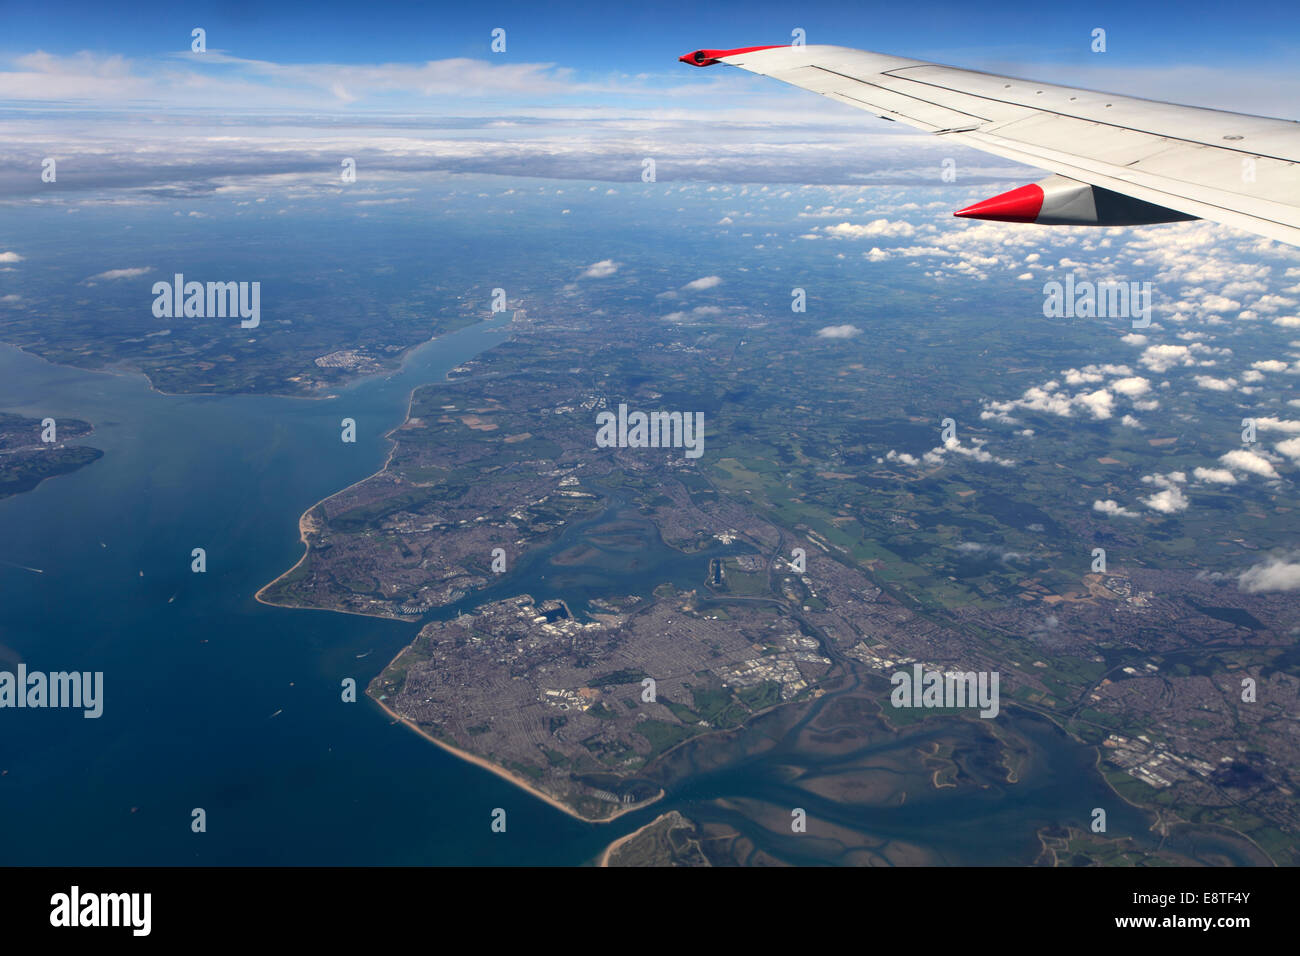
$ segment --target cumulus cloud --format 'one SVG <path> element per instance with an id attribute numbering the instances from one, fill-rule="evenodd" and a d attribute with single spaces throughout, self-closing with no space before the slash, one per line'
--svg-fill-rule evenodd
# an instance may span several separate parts
<path id="1" fill-rule="evenodd" d="M 1090 393 L 1084 393 L 1074 396 L 1073 401 L 1077 404 L 1087 409 L 1092 415 L 1094 419 L 1101 420 L 1111 418 L 1114 401 L 1113 395 L 1105 389 L 1099 389 Z"/>
<path id="2" fill-rule="evenodd" d="M 1161 374 L 1178 365 L 1193 365 L 1189 346 L 1168 344 L 1160 344 L 1147 347 L 1138 361 L 1157 374 Z"/>
<path id="3" fill-rule="evenodd" d="M 1272 463 L 1266 458 L 1255 452 L 1243 449 L 1235 449 L 1220 456 L 1219 461 L 1235 471 L 1243 471 L 1269 478 L 1277 478 L 1278 475 Z"/>
<path id="4" fill-rule="evenodd" d="M 1279 419 L 1271 416 L 1265 416 L 1254 419 L 1257 430 L 1266 431 L 1278 431 L 1289 434 L 1300 434 L 1300 420 Z"/>
<path id="5" fill-rule="evenodd" d="M 1297 304 L 1297 300 L 1274 294 L 1266 294 L 1257 299 L 1252 305 L 1254 311 L 1274 314 L 1284 308 L 1290 308 Z"/>
<path id="6" fill-rule="evenodd" d="M 853 337 L 861 334 L 861 329 L 855 326 L 848 324 L 827 326 L 818 330 L 816 335 L 820 337 L 834 339 L 844 339 Z"/>
<path id="7" fill-rule="evenodd" d="M 1274 447 L 1277 451 L 1291 459 L 1295 464 L 1300 465 L 1300 437 L 1296 437 L 1277 442 Z"/>
<path id="8" fill-rule="evenodd" d="M 675 311 L 668 314 L 663 317 L 666 321 L 673 322 L 679 322 L 695 318 L 721 314 L 723 310 L 715 306 L 698 306 L 688 311 Z"/>
<path id="9" fill-rule="evenodd" d="M 1142 500 L 1143 504 L 1155 511 L 1166 514 L 1172 514 L 1184 511 L 1189 507 L 1189 501 L 1179 488 L 1175 487 L 1169 487 L 1158 493 Z"/>
<path id="10" fill-rule="evenodd" d="M 1253 362 L 1251 367 L 1261 372 L 1281 372 L 1286 371 L 1288 367 L 1288 362 L 1272 359 Z"/>
<path id="11" fill-rule="evenodd" d="M 1279 556 L 1271 556 L 1262 563 L 1252 566 L 1241 573 L 1238 579 L 1240 589 L 1249 593 L 1272 591 L 1289 591 L 1300 589 L 1300 562 Z"/>
<path id="12" fill-rule="evenodd" d="M 1237 483 L 1237 479 L 1230 470 L 1226 469 L 1197 467 L 1193 471 L 1193 477 L 1198 481 L 1209 483 L 1232 485 Z"/>
<path id="13" fill-rule="evenodd" d="M 912 224 L 905 221 L 892 221 L 882 218 L 863 224 L 855 224 L 846 222 L 824 227 L 821 231 L 831 238 L 843 238 L 852 239 L 886 237 L 911 237 L 917 230 Z"/>
<path id="14" fill-rule="evenodd" d="M 1108 499 L 1106 500 L 1095 500 L 1093 503 L 1093 510 L 1110 516 L 1134 518 L 1139 517 L 1138 513 L 1132 511 L 1123 507 L 1113 500 Z"/>
<path id="15" fill-rule="evenodd" d="M 1010 467 L 1016 465 L 1014 460 L 997 457 L 986 451 L 983 447 L 985 440 L 977 438 L 972 438 L 970 446 L 963 445 L 960 440 L 954 437 L 946 440 L 943 444 L 926 453 L 923 458 L 927 463 L 936 464 L 941 462 L 946 454 L 951 453 L 962 455 L 983 463 L 994 463 L 1004 467 Z"/>
<path id="16" fill-rule="evenodd" d="M 1108 387 L 1113 391 L 1131 398 L 1142 395 L 1150 390 L 1150 380 L 1139 376 L 1130 376 L 1112 381 Z"/>
<path id="17" fill-rule="evenodd" d="M 705 276 L 687 283 L 682 288 L 689 291 L 698 291 L 710 289 L 719 285 L 723 281 L 719 276 L 714 275 L 710 276 Z"/>
<path id="18" fill-rule="evenodd" d="M 992 463 L 1004 467 L 1011 467 L 1017 464 L 1014 460 L 995 456 L 983 448 L 985 440 L 972 437 L 970 445 L 963 445 L 960 440 L 954 437 L 946 440 L 943 444 L 928 451 L 919 457 L 891 449 L 880 461 L 890 461 L 912 467 L 924 464 L 935 465 L 942 464 L 948 454 L 955 454 L 970 458 L 981 463 Z"/>
<path id="19" fill-rule="evenodd" d="M 1217 378 L 1205 375 L 1197 375 L 1193 378 L 1197 386 L 1203 389 L 1218 391 L 1229 391 L 1236 387 L 1238 383 L 1235 378 Z"/>
<path id="20" fill-rule="evenodd" d="M 1084 384 L 1091 384 L 1104 380 L 1104 376 L 1100 371 L 1092 369 L 1082 370 L 1072 368 L 1064 371 L 1062 374 L 1067 385 L 1074 386 Z"/>
<path id="21" fill-rule="evenodd" d="M 608 259 L 596 262 L 585 269 L 581 275 L 584 278 L 602 278 L 610 276 L 616 273 L 621 264 Z"/>
<path id="22" fill-rule="evenodd" d="M 1141 481 L 1146 484 L 1150 484 L 1158 487 L 1167 489 L 1176 487 L 1177 485 L 1186 483 L 1186 473 L 1179 471 L 1175 471 L 1165 474 L 1156 473 L 1142 477 Z"/>
<path id="23" fill-rule="evenodd" d="M 13 251 L 0 252 L 0 263 L 15 263 L 23 261 L 24 257 Z"/>
<path id="24" fill-rule="evenodd" d="M 89 277 L 86 281 L 91 282 L 101 280 L 107 281 L 139 277 L 147 274 L 153 271 L 152 267 L 127 267 L 129 268 L 112 269 Z"/>

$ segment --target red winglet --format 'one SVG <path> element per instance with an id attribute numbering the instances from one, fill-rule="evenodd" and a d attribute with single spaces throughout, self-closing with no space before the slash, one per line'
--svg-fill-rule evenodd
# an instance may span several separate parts
<path id="1" fill-rule="evenodd" d="M 757 46 L 724 50 L 708 49 L 702 49 L 679 57 L 679 61 L 698 67 L 708 66 L 718 62 L 721 58 L 755 51 L 779 48 L 786 45 L 779 45 Z"/>
<path id="2" fill-rule="evenodd" d="M 953 216 L 1005 222 L 1031 223 L 1036 222 L 1044 201 L 1044 191 L 1039 185 L 1031 184 L 1007 192 L 954 212 Z"/>

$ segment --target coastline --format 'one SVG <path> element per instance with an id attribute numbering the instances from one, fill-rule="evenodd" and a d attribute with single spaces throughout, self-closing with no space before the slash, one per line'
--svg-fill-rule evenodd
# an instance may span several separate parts
<path id="1" fill-rule="evenodd" d="M 256 591 L 254 595 L 255 600 L 265 605 L 299 610 L 318 610 L 339 613 L 344 613 L 386 620 L 402 621 L 404 619 L 381 614 L 372 614 L 340 608 L 314 607 L 309 605 L 280 603 L 264 599 L 263 593 L 299 568 L 309 555 L 310 551 L 307 535 L 306 521 L 310 512 L 331 499 L 351 489 L 384 473 L 396 449 L 396 441 L 390 438 L 391 431 L 383 436 L 390 441 L 391 445 L 383 466 L 377 471 L 341 489 L 332 492 L 310 506 L 300 515 L 298 523 L 301 542 L 304 548 L 303 553 L 295 564 Z"/>
<path id="2" fill-rule="evenodd" d="M 143 369 L 125 362 L 109 363 L 97 368 L 57 361 L 46 356 L 28 346 L 7 340 L 0 340 L 0 344 L 6 345 L 56 368 L 65 368 L 83 372 L 116 376 L 140 376 L 150 391 L 164 397 L 180 397 L 203 396 L 231 397 L 248 396 L 315 401 L 329 400 L 339 397 L 339 392 L 321 393 L 325 388 L 337 388 L 344 391 L 370 378 L 395 374 L 403 370 L 411 353 L 445 336 L 491 321 L 490 317 L 478 323 L 472 322 L 443 330 L 427 339 L 404 348 L 397 358 L 397 364 L 390 368 L 386 367 L 371 373 L 359 375 L 348 381 L 295 393 L 272 391 L 241 391 L 237 392 L 197 390 L 193 391 L 167 392 L 157 387 L 151 375 Z"/>
<path id="3" fill-rule="evenodd" d="M 294 565 L 257 590 L 253 599 L 264 605 L 296 610 L 315 610 L 348 614 L 403 623 L 420 623 L 389 615 L 344 609 L 275 602 L 266 598 L 264 593 L 299 568 L 311 554 L 308 536 L 309 515 L 314 510 L 333 498 L 387 472 L 398 446 L 398 440 L 392 436 L 410 420 L 415 391 L 431 383 L 422 383 L 411 388 L 407 397 L 407 407 L 400 422 L 382 436 L 390 443 L 383 463 L 377 470 L 345 487 L 331 492 L 304 510 L 299 517 L 299 537 L 304 549 L 303 553 Z M 517 775 L 485 758 L 451 745 L 431 735 L 411 720 L 399 714 L 383 701 L 370 697 L 391 718 L 452 755 L 500 777 L 538 799 L 580 821 L 593 824 L 610 823 L 622 816 L 660 800 L 665 795 L 662 789 L 648 800 L 619 807 L 607 817 L 594 818 L 586 816 Z M 385 666 L 384 671 L 411 648 L 409 642 Z M 404 352 L 399 368 L 405 365 L 408 355 Z M 567 614 L 572 615 L 571 609 L 561 601 Z M 435 336 L 420 345 L 425 345 L 440 337 Z"/>
<path id="4" fill-rule="evenodd" d="M 601 854 L 596 865 L 603 868 L 610 866 L 610 860 L 614 852 L 667 817 L 671 811 L 659 815 L 652 820 L 636 830 L 617 839 L 610 843 Z"/>
<path id="5" fill-rule="evenodd" d="M 406 409 L 400 421 L 382 437 L 389 442 L 389 448 L 382 465 L 376 471 L 341 489 L 335 490 L 304 510 L 299 518 L 300 541 L 305 549 L 296 563 L 256 591 L 253 598 L 264 605 L 298 610 L 317 610 L 348 614 L 403 623 L 418 623 L 395 616 L 354 611 L 345 609 L 273 602 L 263 597 L 264 592 L 298 569 L 310 554 L 305 523 L 310 512 L 332 498 L 386 473 L 398 446 L 398 440 L 391 437 L 410 420 L 415 391 L 432 383 L 422 383 L 412 387 L 408 393 Z M 439 339 L 442 335 L 437 335 L 403 352 L 397 371 L 404 368 L 410 353 Z M 468 325 L 452 331 L 460 331 L 474 326 Z"/>
<path id="6" fill-rule="evenodd" d="M 490 772 L 572 817 L 588 824 L 604 824 L 612 822 L 625 814 L 645 807 L 661 799 L 665 795 L 663 790 L 647 800 L 621 807 L 608 817 L 596 818 L 587 817 L 558 799 L 487 759 L 449 744 L 428 733 L 411 720 L 399 714 L 384 702 L 371 697 L 373 701 L 391 717 L 419 735 L 454 756 Z M 397 657 L 406 652 L 404 647 Z"/>
<path id="7" fill-rule="evenodd" d="M 393 433 L 405 425 L 409 420 L 415 392 L 422 385 L 417 385 L 409 391 L 406 411 L 401 422 L 384 434 L 383 438 L 389 442 L 389 448 L 383 464 L 378 470 L 341 489 L 336 490 L 309 506 L 299 517 L 300 540 L 304 548 L 303 553 L 295 564 L 256 591 L 253 598 L 260 603 L 270 606 L 302 610 L 320 610 L 402 622 L 401 618 L 380 614 L 371 614 L 338 608 L 314 607 L 298 604 L 286 604 L 265 600 L 263 593 L 299 568 L 311 553 L 307 537 L 306 523 L 309 513 L 329 500 L 386 472 L 398 445 L 397 440 L 392 437 Z"/>

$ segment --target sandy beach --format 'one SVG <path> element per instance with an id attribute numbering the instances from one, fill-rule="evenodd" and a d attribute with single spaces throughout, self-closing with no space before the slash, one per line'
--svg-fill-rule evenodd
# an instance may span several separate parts
<path id="1" fill-rule="evenodd" d="M 397 441 L 391 436 L 409 420 L 415 392 L 419 385 L 408 393 L 407 409 L 402 422 L 384 434 L 384 438 L 389 442 L 390 446 L 383 465 L 375 472 L 337 491 L 332 492 L 310 506 L 300 515 L 299 524 L 300 540 L 304 547 L 304 553 L 292 567 L 259 589 L 254 596 L 258 602 L 271 606 L 299 609 L 324 610 L 390 620 L 404 620 L 393 615 L 354 611 L 338 608 L 314 608 L 299 604 L 283 604 L 267 600 L 262 596 L 267 590 L 292 573 L 306 561 L 310 553 L 310 546 L 308 540 L 310 513 L 325 502 L 386 472 L 397 449 Z"/>
<path id="2" fill-rule="evenodd" d="M 602 867 L 608 867 L 612 856 L 615 851 L 664 819 L 669 814 L 661 814 L 653 820 L 634 831 L 617 839 L 608 845 L 601 855 L 597 866 Z"/>
<path id="3" fill-rule="evenodd" d="M 382 701 L 375 700 L 377 704 L 388 714 L 422 737 L 457 757 L 492 773 L 513 784 L 526 792 L 574 818 L 587 823 L 609 823 L 626 813 L 638 810 L 659 800 L 664 795 L 662 790 L 650 799 L 621 807 L 608 817 L 592 818 L 583 815 L 567 805 L 504 768 L 484 758 L 452 746 L 426 732 L 411 720 L 400 715 Z"/>

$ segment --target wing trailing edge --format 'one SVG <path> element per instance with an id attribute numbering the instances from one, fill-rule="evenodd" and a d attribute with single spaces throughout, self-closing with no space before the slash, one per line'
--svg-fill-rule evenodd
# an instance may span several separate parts
<path id="1" fill-rule="evenodd" d="M 696 50 L 679 59 L 696 67 L 724 63 L 794 85 L 888 120 L 900 122 L 991 154 L 1056 174 L 1041 183 L 958 211 L 966 219 L 1012 204 L 1010 220 L 1069 225 L 1139 225 L 1202 218 L 1294 245 L 1300 245 L 1300 125 L 1293 121 L 1164 103 L 1123 95 L 1060 86 L 831 45 L 779 46 Z M 1034 219 L 1025 219 L 1037 197 L 1036 188 L 1044 192 Z"/>

